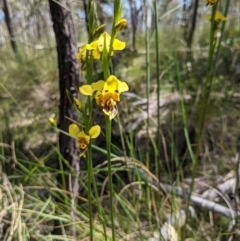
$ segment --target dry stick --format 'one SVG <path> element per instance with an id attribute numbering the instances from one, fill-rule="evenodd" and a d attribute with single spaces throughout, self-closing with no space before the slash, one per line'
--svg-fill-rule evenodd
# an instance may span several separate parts
<path id="1" fill-rule="evenodd" d="M 194 194 L 189 195 L 189 192 L 185 191 L 180 187 L 174 187 L 170 185 L 162 183 L 161 184 L 168 192 L 172 192 L 178 196 L 184 199 L 186 199 L 190 196 L 190 200 L 193 204 L 202 208 L 206 208 L 207 209 L 218 213 L 230 218 L 234 219 L 240 216 L 240 212 L 239 211 L 235 211 L 229 208 L 223 206 L 214 202 L 198 196 Z M 155 186 L 160 187 L 161 187 L 157 181 L 153 180 L 147 180 Z"/>

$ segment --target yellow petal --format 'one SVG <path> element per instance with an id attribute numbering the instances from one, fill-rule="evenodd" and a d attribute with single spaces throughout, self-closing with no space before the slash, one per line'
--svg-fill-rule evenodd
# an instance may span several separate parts
<path id="1" fill-rule="evenodd" d="M 80 47 L 79 50 L 78 54 L 76 55 L 76 59 L 85 60 L 86 58 L 86 45 L 84 45 Z"/>
<path id="2" fill-rule="evenodd" d="M 87 50 L 93 50 L 97 49 L 98 44 L 98 40 L 95 41 L 90 44 L 87 44 L 86 47 Z"/>
<path id="3" fill-rule="evenodd" d="M 215 19 L 217 21 L 225 21 L 228 19 L 226 17 L 221 14 L 218 10 L 216 10 Z"/>
<path id="4" fill-rule="evenodd" d="M 106 32 L 104 32 L 101 36 L 99 40 L 101 39 L 102 43 L 104 43 L 104 37 L 106 40 L 107 45 L 109 42 L 110 44 L 111 38 L 111 36 Z"/>
<path id="5" fill-rule="evenodd" d="M 86 44 L 84 45 L 82 45 L 79 49 L 80 52 L 82 52 L 86 51 Z"/>
<path id="6" fill-rule="evenodd" d="M 221 14 L 217 9 L 216 11 L 214 20 L 218 22 L 222 21 L 226 21 L 228 19 L 226 17 Z M 211 21 L 212 17 L 212 15 L 209 15 L 205 18 L 210 21 Z"/>
<path id="7" fill-rule="evenodd" d="M 96 91 L 102 91 L 103 89 L 103 88 L 105 81 L 101 80 L 98 81 L 94 83 L 93 82 L 91 86 L 94 91 L 98 90 Z"/>
<path id="8" fill-rule="evenodd" d="M 72 136 L 77 137 L 79 133 L 79 129 L 78 125 L 74 124 L 70 124 L 72 125 L 69 125 L 69 134 Z"/>
<path id="9" fill-rule="evenodd" d="M 121 93 L 129 90 L 129 88 L 126 82 L 119 81 L 118 84 L 118 89 L 119 93 Z"/>
<path id="10" fill-rule="evenodd" d="M 76 56 L 76 59 L 81 59 L 81 53 L 79 51 Z"/>
<path id="11" fill-rule="evenodd" d="M 97 50 L 93 50 L 92 53 L 93 58 L 96 59 L 100 59 L 101 57 L 101 55 L 99 51 Z"/>
<path id="12" fill-rule="evenodd" d="M 114 52 L 116 50 L 123 50 L 124 49 L 126 45 L 125 42 L 122 42 L 116 39 L 114 39 L 113 44 L 113 48 Z"/>
<path id="13" fill-rule="evenodd" d="M 107 53 L 109 51 L 109 47 L 111 40 L 111 36 L 106 32 L 104 32 L 99 38 L 97 41 L 98 41 L 98 43 L 97 48 L 99 52 L 103 52 L 104 46 L 105 42 L 106 44 Z"/>
<path id="14" fill-rule="evenodd" d="M 89 131 L 89 136 L 93 139 L 97 138 L 99 135 L 101 131 L 101 129 L 99 125 L 96 125 L 92 127 Z"/>
<path id="15" fill-rule="evenodd" d="M 110 75 L 104 85 L 103 92 L 103 94 L 107 92 L 115 93 L 116 90 L 118 90 L 118 79 L 113 75 L 111 75 L 111 77 Z"/>
<path id="16" fill-rule="evenodd" d="M 86 139 L 87 143 L 90 139 L 90 136 L 86 135 L 84 131 L 80 131 L 82 132 L 79 132 L 77 136 L 78 138 L 82 138 Z"/>
<path id="17" fill-rule="evenodd" d="M 84 85 L 79 88 L 80 93 L 87 96 L 91 96 L 93 93 L 93 91 L 91 85 Z"/>

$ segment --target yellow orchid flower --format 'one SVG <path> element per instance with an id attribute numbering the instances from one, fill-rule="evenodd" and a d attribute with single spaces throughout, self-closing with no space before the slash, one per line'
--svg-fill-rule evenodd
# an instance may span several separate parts
<path id="1" fill-rule="evenodd" d="M 80 150 L 80 158 L 81 156 L 85 157 L 85 153 L 89 144 L 91 139 L 94 139 L 98 137 L 101 131 L 101 129 L 99 125 L 96 125 L 92 127 L 89 131 L 89 132 L 88 136 L 84 131 L 80 131 L 79 126 L 75 124 L 71 124 L 69 127 L 69 134 L 74 137 L 77 138 L 78 145 Z"/>
<path id="2" fill-rule="evenodd" d="M 221 21 L 225 21 L 228 19 L 226 17 L 221 14 L 217 9 L 216 11 L 214 21 L 218 23 L 220 23 Z M 206 18 L 210 21 L 212 20 L 212 15 L 208 15 Z"/>
<path id="3" fill-rule="evenodd" d="M 111 36 L 106 32 L 102 33 L 99 38 L 95 41 L 90 44 L 87 44 L 86 47 L 87 50 L 91 50 L 94 59 L 101 59 L 101 56 L 104 48 L 104 44 L 106 41 L 106 46 L 107 52 L 109 52 L 111 40 Z M 114 38 L 111 54 L 112 57 L 114 53 L 114 51 L 118 50 L 122 50 L 124 49 L 126 45 L 125 42 L 121 42 L 120 40 Z"/>
<path id="4" fill-rule="evenodd" d="M 113 75 L 112 75 L 108 77 L 108 78 L 105 83 L 103 80 L 101 80 L 91 85 L 83 85 L 80 89 L 80 93 L 84 95 L 91 96 L 92 96 L 96 99 L 96 103 L 100 106 L 105 114 L 109 116 L 110 120 L 114 118 L 118 112 L 117 106 L 116 102 L 120 102 L 120 94 L 123 92 L 128 91 L 129 87 L 126 83 L 119 80 Z"/>
<path id="5" fill-rule="evenodd" d="M 128 86 L 126 83 L 119 80 L 113 75 L 111 75 L 107 80 L 104 85 L 102 93 L 100 98 L 98 99 L 97 100 L 102 107 L 104 113 L 109 116 L 110 120 L 114 118 L 116 115 L 118 111 L 116 103 L 120 101 L 120 94 L 123 92 L 128 91 Z"/>

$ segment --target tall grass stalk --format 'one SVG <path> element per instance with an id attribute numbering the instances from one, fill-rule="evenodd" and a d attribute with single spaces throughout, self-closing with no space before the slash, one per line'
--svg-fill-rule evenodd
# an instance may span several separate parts
<path id="1" fill-rule="evenodd" d="M 225 27 L 226 22 L 224 21 L 222 24 L 222 26 L 220 32 L 221 33 L 218 43 L 215 56 L 213 67 L 213 73 L 214 75 L 216 65 L 217 59 L 221 44 L 223 36 L 223 34 Z M 230 3 L 230 0 L 227 0 L 226 3 L 225 7 L 224 16 L 227 17 L 229 7 Z"/>
<path id="2" fill-rule="evenodd" d="M 94 176 L 92 158 L 92 148 L 90 144 L 87 151 L 88 175 L 88 185 L 87 183 L 88 202 L 90 230 L 90 240 L 93 240 L 93 226 L 92 205 L 92 184 L 96 203 L 98 209 L 100 222 L 102 223 L 104 235 L 105 240 L 107 240 L 106 227 L 105 221 L 104 219 L 102 207 L 99 200 L 96 182 Z M 88 134 L 88 132 L 92 125 L 92 108 L 93 110 L 91 97 L 88 97 L 87 104 L 88 109 L 85 109 L 84 117 L 85 129 Z M 93 62 L 92 55 L 89 59 L 87 56 L 88 61 L 87 64 L 87 82 L 90 86 L 92 82 L 93 66 Z M 88 52 L 87 55 L 88 57 Z"/>
<path id="3" fill-rule="evenodd" d="M 179 71 L 177 68 L 178 78 L 178 86 L 181 96 L 180 105 L 181 103 L 181 111 L 182 117 L 184 128 L 184 134 L 186 141 L 187 147 L 187 151 L 188 149 L 192 162 L 193 166 L 196 166 L 197 162 L 196 160 L 196 156 L 195 156 L 191 145 L 190 138 L 188 132 L 188 127 L 186 110 L 184 101 L 184 97 L 182 83 L 180 79 L 180 76 Z M 188 201 L 187 206 L 188 207 L 190 203 Z M 194 182 L 194 179 L 191 181 Z M 190 200 L 191 199 L 187 200 L 190 201 Z"/>
<path id="4" fill-rule="evenodd" d="M 157 137 L 156 140 L 158 149 L 160 146 L 160 69 L 159 48 L 159 33 L 158 14 L 158 0 L 155 0 L 154 3 L 154 8 L 155 16 L 154 14 L 155 26 L 155 41 L 156 59 L 156 67 L 157 85 Z M 158 159 L 159 152 L 155 152 L 155 155 L 158 157 L 155 159 L 159 160 Z M 158 167 L 158 161 L 155 163 L 156 167 Z M 159 175 L 159 173 L 156 173 L 156 175 Z M 158 169 L 158 168 L 156 168 L 156 172 Z"/>
<path id="5" fill-rule="evenodd" d="M 202 131 L 205 119 L 207 103 L 209 98 L 211 91 L 213 76 L 212 74 L 213 68 L 212 66 L 213 62 L 214 51 L 216 44 L 214 37 L 215 33 L 215 28 L 216 24 L 214 20 L 217 8 L 217 3 L 213 6 L 212 10 L 211 25 L 210 31 L 209 48 L 208 58 L 207 65 L 206 78 L 203 89 L 202 96 L 204 98 L 201 98 L 200 107 L 198 127 L 197 144 L 196 158 L 197 158 L 200 150 L 201 133 Z M 196 171 L 195 169 L 194 167 L 194 171 Z"/>
<path id="6" fill-rule="evenodd" d="M 115 239 L 115 232 L 114 219 L 113 200 L 114 193 L 112 179 L 111 160 L 111 131 L 112 123 L 109 117 L 110 116 L 105 115 L 106 136 L 107 159 L 108 163 L 108 176 L 109 190 L 109 194 L 110 214 L 111 225 L 112 235 L 112 240 L 114 241 Z M 109 65 L 110 67 L 110 55 L 112 47 L 113 41 L 113 36 L 111 36 L 109 55 L 107 50 L 106 37 L 104 40 L 104 44 L 102 56 L 103 68 L 104 78 L 105 82 L 110 75 Z M 112 33 L 113 35 L 113 31 L 112 29 Z"/>
<path id="7" fill-rule="evenodd" d="M 93 178 L 92 179 L 93 174 L 92 169 L 92 160 L 90 159 L 92 155 L 91 154 L 91 150 L 89 146 L 87 151 L 88 161 L 88 183 L 87 187 L 88 199 L 88 206 L 89 218 L 90 240 L 92 241 L 93 239 L 93 224 L 92 207 L 92 194 L 91 185 Z"/>
<path id="8" fill-rule="evenodd" d="M 147 27 L 147 5 L 146 0 L 144 0 L 145 16 L 145 28 L 146 26 L 145 33 L 145 43 L 146 53 L 145 57 L 146 67 L 146 88 L 147 106 L 147 134 L 146 153 L 146 166 L 149 167 L 149 132 L 150 118 L 150 114 L 149 110 L 150 102 L 149 98 L 150 96 L 150 59 L 149 38 L 149 31 Z"/>
<path id="9" fill-rule="evenodd" d="M 58 151 L 57 154 L 58 156 L 59 170 L 61 174 L 61 181 L 63 190 L 67 190 L 65 176 L 63 166 L 63 158 L 60 152 L 61 151 Z M 68 200 L 66 196 L 64 194 L 64 201 L 65 205 L 68 205 Z M 59 140 L 57 140 L 57 150 L 61 150 L 60 149 L 60 147 Z"/>
<path id="10" fill-rule="evenodd" d="M 92 182 L 94 186 L 95 185 L 96 185 L 94 180 L 92 161 L 92 149 L 90 145 L 89 144 L 87 151 L 87 160 L 88 166 L 87 164 L 88 172 L 87 192 L 88 194 L 88 207 L 89 215 L 90 235 L 90 240 L 92 241 L 93 239 L 93 224 L 92 205 Z M 87 134 L 92 125 L 92 104 L 91 99 L 89 96 L 87 99 L 87 108 L 85 108 L 84 116 L 85 130 Z M 87 78 L 87 83 L 91 85 L 92 79 L 93 65 L 93 61 L 92 57 L 89 58 L 90 53 L 87 51 Z M 91 40 L 91 34 L 89 34 L 89 43 Z"/>
<path id="11" fill-rule="evenodd" d="M 159 159 L 160 137 L 160 71 L 159 48 L 159 33 L 158 14 L 158 0 L 154 0 L 154 11 L 155 31 L 155 40 L 156 60 L 156 71 L 157 91 L 157 124 L 156 145 L 154 141 L 152 141 L 153 147 L 154 145 L 155 163 L 155 174 L 159 179 L 160 177 L 159 163 Z M 160 225 L 158 220 L 160 220 L 160 212 L 159 215 L 157 219 L 158 225 Z"/>
<path id="12" fill-rule="evenodd" d="M 146 166 L 149 170 L 149 149 L 150 139 L 149 135 L 150 121 L 150 107 L 149 109 L 150 103 L 150 51 L 149 40 L 150 42 L 149 36 L 149 32 L 147 20 L 148 13 L 147 8 L 147 4 L 146 0 L 144 0 L 145 18 L 145 43 L 146 53 L 145 57 L 146 65 L 146 87 L 147 107 L 147 131 L 146 150 Z M 146 200 L 148 204 L 148 219 L 150 227 L 151 225 L 151 195 L 149 186 L 148 185 L 146 186 L 147 190 L 147 200 Z"/>
<path id="13" fill-rule="evenodd" d="M 87 150 L 88 173 L 88 182 L 87 186 L 88 200 L 89 219 L 90 227 L 90 240 L 93 240 L 93 232 L 94 228 L 93 226 L 94 220 L 93 222 L 92 203 L 93 200 L 92 195 L 93 197 L 92 190 L 92 184 L 95 198 L 95 200 L 98 210 L 100 222 L 102 223 L 104 235 L 105 240 L 107 240 L 106 227 L 105 221 L 104 219 L 102 207 L 99 200 L 96 182 L 94 176 L 92 158 L 92 147 L 90 144 Z M 96 13 L 94 7 L 93 1 L 89 1 L 88 4 L 88 11 L 89 9 L 88 16 L 89 29 L 88 44 L 89 42 L 90 44 L 93 39 L 93 33 L 95 30 L 95 19 Z M 92 100 L 90 96 L 87 99 L 87 108 L 85 108 L 84 118 L 85 128 L 87 134 L 92 126 L 92 110 L 93 112 Z M 87 84 L 90 85 L 92 84 L 93 68 L 93 58 L 89 51 L 88 50 L 86 55 L 87 63 Z"/>

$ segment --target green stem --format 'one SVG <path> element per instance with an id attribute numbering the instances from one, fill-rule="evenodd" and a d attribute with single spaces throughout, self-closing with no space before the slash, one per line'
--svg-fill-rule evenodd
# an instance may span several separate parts
<path id="1" fill-rule="evenodd" d="M 146 87 L 147 105 L 147 131 L 146 150 L 146 167 L 149 169 L 149 145 L 150 139 L 149 135 L 150 117 L 150 105 L 149 107 L 150 100 L 149 102 L 150 94 L 150 67 L 149 40 L 149 34 L 147 26 L 147 6 L 146 0 L 144 0 L 145 12 L 145 27 L 146 25 L 145 38 L 146 56 Z M 150 189 L 148 185 L 146 187 L 147 196 L 148 210 L 148 214 L 149 226 L 151 226 L 151 200 Z"/>
<path id="2" fill-rule="evenodd" d="M 102 223 L 104 234 L 105 240 L 107 240 L 106 227 L 103 214 L 102 208 L 100 203 L 99 200 L 97 188 L 96 182 L 94 176 L 92 160 L 92 149 L 91 145 L 89 145 L 88 150 L 88 176 L 92 178 L 89 178 L 88 181 L 88 190 L 92 191 L 91 190 L 91 183 L 92 181 L 94 192 L 95 197 L 96 201 L 96 204 L 98 209 L 100 222 Z M 91 192 L 88 192 L 88 194 L 92 195 Z M 89 200 L 91 199 L 90 195 L 89 197 L 88 195 Z M 89 210 L 90 212 L 90 208 L 89 206 Z M 90 184 L 90 188 L 89 186 Z M 92 216 L 92 213 L 91 214 Z"/>
<path id="3" fill-rule="evenodd" d="M 61 174 L 62 183 L 63 187 L 63 190 L 67 190 L 65 177 L 64 173 L 63 162 L 63 158 L 60 152 L 58 151 L 58 157 L 59 167 Z M 68 196 L 64 195 L 64 202 L 66 205 L 67 206 L 68 206 L 68 202 L 67 197 Z M 57 150 L 61 150 L 60 149 L 60 145 L 58 140 L 57 142 Z"/>
<path id="4" fill-rule="evenodd" d="M 109 116 L 105 116 L 106 126 L 106 139 L 107 151 L 108 169 L 108 177 L 110 197 L 110 210 L 111 222 L 112 236 L 112 240 L 114 241 L 115 239 L 115 233 L 114 220 L 113 203 L 113 197 L 114 193 L 112 179 L 111 162 L 111 121 L 109 118 Z"/>
<path id="5" fill-rule="evenodd" d="M 223 21 L 222 26 L 220 33 L 221 33 L 220 37 L 216 51 L 214 62 L 213 67 L 213 72 L 215 71 L 215 67 L 216 65 L 217 59 L 221 44 L 223 36 L 223 34 L 222 34 L 225 28 L 226 21 Z M 225 9 L 224 16 L 227 17 L 228 10 L 229 8 L 230 0 L 227 0 Z"/>
<path id="6" fill-rule="evenodd" d="M 186 221 L 183 230 L 183 239 L 181 240 L 185 240 L 186 234 L 186 225 L 188 221 L 189 213 L 190 200 L 190 196 L 193 190 L 194 179 L 196 174 L 197 166 L 198 162 L 197 164 L 196 158 L 197 158 L 194 154 L 189 136 L 187 125 L 187 117 L 184 100 L 182 84 L 180 80 L 180 76 L 178 66 L 177 64 L 178 80 L 178 86 L 180 91 L 181 97 L 181 110 L 184 128 L 184 135 L 186 140 L 187 146 L 187 148 L 191 157 L 193 168 L 192 180 L 191 184 L 190 193 L 189 198 L 188 196 L 186 207 L 187 207 L 186 214 Z"/>
<path id="7" fill-rule="evenodd" d="M 145 37 L 146 57 L 145 55 L 146 67 L 146 87 L 147 105 L 147 131 L 146 156 L 146 165 L 148 169 L 149 167 L 149 126 L 150 122 L 149 113 L 150 109 L 149 106 L 150 88 L 150 63 L 149 46 L 149 35 L 147 27 L 147 13 L 146 0 L 144 0 L 145 10 L 145 22 L 146 26 Z"/>
<path id="8" fill-rule="evenodd" d="M 160 70 L 159 68 L 160 64 L 159 55 L 159 42 L 158 44 L 159 38 L 159 34 L 158 17 L 157 0 L 154 1 L 155 20 L 155 38 L 156 46 L 155 44 L 156 54 L 156 65 L 157 83 L 157 120 L 157 146 L 159 149 L 160 145 L 160 77 L 159 79 L 160 74 Z M 158 152 L 154 154 L 158 155 Z M 157 175 L 159 174 L 157 173 L 156 173 Z"/>
<path id="9" fill-rule="evenodd" d="M 91 179 L 92 175 L 92 164 L 91 153 L 91 149 L 90 146 L 87 150 L 88 167 L 88 178 L 89 176 L 88 181 L 88 207 L 89 217 L 90 233 L 90 240 L 93 241 L 93 225 L 92 208 L 92 193 L 91 189 L 92 177 Z"/>
<path id="10" fill-rule="evenodd" d="M 198 129 L 197 150 L 197 156 L 199 153 L 199 148 L 201 136 L 202 129 L 204 124 L 205 117 L 207 104 L 211 90 L 212 82 L 212 77 L 213 79 L 212 72 L 212 67 L 214 51 L 216 44 L 215 46 L 214 40 L 214 36 L 216 28 L 216 22 L 213 20 L 211 22 L 210 38 L 209 45 L 210 45 L 209 50 L 207 67 L 206 80 L 204 87 L 203 96 L 203 100 L 201 104 L 200 114 L 199 118 Z M 212 20 L 213 18 L 214 19 L 217 7 L 217 4 L 215 4 L 212 10 Z"/>
<path id="11" fill-rule="evenodd" d="M 88 207 L 89 217 L 90 235 L 90 241 L 93 241 L 93 224 L 92 205 L 92 182 L 94 178 L 93 176 L 92 157 L 92 152 L 91 145 L 89 145 L 87 151 L 87 160 L 88 180 L 87 184 L 88 190 L 87 188 L 88 196 Z M 88 133 L 92 125 L 92 102 L 91 97 L 87 97 L 87 105 L 85 109 L 84 118 L 85 128 L 85 132 Z M 86 54 L 87 62 L 87 84 L 91 85 L 92 80 L 93 66 L 93 60 L 91 56 L 89 59 L 89 52 L 88 50 Z M 90 34 L 89 37 L 90 39 Z"/>

